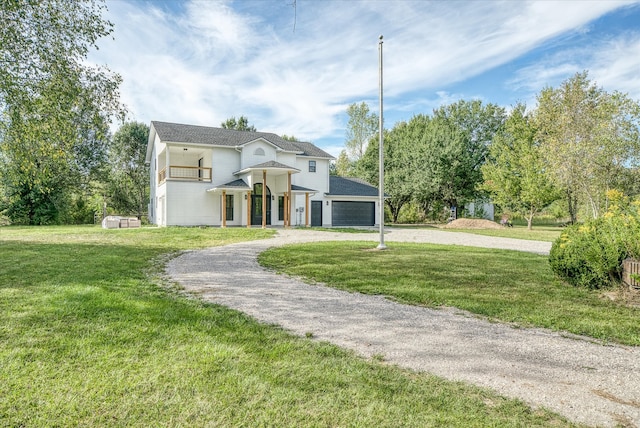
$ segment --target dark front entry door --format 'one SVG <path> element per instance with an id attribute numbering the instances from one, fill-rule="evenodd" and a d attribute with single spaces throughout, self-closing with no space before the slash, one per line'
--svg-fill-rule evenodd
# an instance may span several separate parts
<path id="1" fill-rule="evenodd" d="M 322 226 L 322 201 L 311 201 L 311 226 Z"/>
<path id="2" fill-rule="evenodd" d="M 262 194 L 263 188 L 262 183 L 256 183 L 253 188 L 253 192 L 251 196 L 252 200 L 251 215 L 251 225 L 262 225 L 263 212 L 262 211 Z M 271 193 L 267 185 L 266 190 L 266 224 L 271 226 Z"/>

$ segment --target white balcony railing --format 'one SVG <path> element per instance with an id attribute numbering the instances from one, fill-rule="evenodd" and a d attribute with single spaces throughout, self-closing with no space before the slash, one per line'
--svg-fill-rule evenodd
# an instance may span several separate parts
<path id="1" fill-rule="evenodd" d="M 171 166 L 164 168 L 158 172 L 158 184 L 160 184 L 167 180 L 182 180 L 187 181 L 208 182 L 212 182 L 212 169 L 203 167 L 181 166 Z"/>

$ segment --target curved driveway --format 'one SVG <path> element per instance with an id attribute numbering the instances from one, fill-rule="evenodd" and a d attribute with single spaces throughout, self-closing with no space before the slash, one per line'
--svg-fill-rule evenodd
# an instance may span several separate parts
<path id="1" fill-rule="evenodd" d="M 640 348 L 597 344 L 587 339 L 540 329 L 517 329 L 506 325 L 488 322 L 456 309 L 432 309 L 395 303 L 380 296 L 368 296 L 305 283 L 299 280 L 270 272 L 257 264 L 257 254 L 270 247 L 291 243 L 324 240 L 363 240 L 378 241 L 378 233 L 356 234 L 299 230 L 280 230 L 276 238 L 187 252 L 171 261 L 167 268 L 168 274 L 189 292 L 209 301 L 242 311 L 263 322 L 280 325 L 298 335 L 312 333 L 314 338 L 325 340 L 355 351 L 364 356 L 383 355 L 386 361 L 410 369 L 430 372 L 448 379 L 467 382 L 492 389 L 503 395 L 521 399 L 534 406 L 543 406 L 564 415 L 573 421 L 596 426 L 640 426 Z M 431 230 L 391 229 L 385 236 L 385 242 L 403 241 L 454 244 L 529 251 L 542 254 L 549 253 L 550 243 Z"/>

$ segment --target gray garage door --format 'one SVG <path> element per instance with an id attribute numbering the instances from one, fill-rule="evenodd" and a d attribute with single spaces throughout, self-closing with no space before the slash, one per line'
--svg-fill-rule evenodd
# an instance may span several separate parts
<path id="1" fill-rule="evenodd" d="M 335 201 L 332 204 L 332 226 L 373 226 L 375 223 L 375 202 L 370 202 Z"/>

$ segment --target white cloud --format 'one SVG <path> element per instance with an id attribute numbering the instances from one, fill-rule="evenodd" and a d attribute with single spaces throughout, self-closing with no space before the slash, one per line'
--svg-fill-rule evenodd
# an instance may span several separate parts
<path id="1" fill-rule="evenodd" d="M 255 32 L 254 27 L 261 22 L 256 17 L 240 15 L 234 12 L 228 1 L 206 1 L 199 0 L 186 3 L 185 17 L 178 22 L 185 31 L 184 36 L 189 42 L 190 50 L 199 55 L 200 60 L 209 61 L 209 68 L 214 63 L 218 63 L 228 55 L 236 56 L 243 58 L 247 50 L 260 42 L 260 38 Z"/>
<path id="2" fill-rule="evenodd" d="M 589 78 L 607 91 L 618 91 L 629 94 L 632 99 L 640 100 L 640 32 L 627 34 L 622 38 L 602 41 L 586 47 L 568 49 L 558 51 L 536 63 L 518 70 L 514 78 L 507 83 L 512 90 L 521 90 L 528 94 L 530 99 L 534 99 L 536 94 L 544 87 L 556 87 L 563 81 L 582 71 L 588 71 Z"/>
<path id="3" fill-rule="evenodd" d="M 634 100 L 640 100 L 640 33 L 635 33 L 623 39 L 614 40 L 603 45 L 602 47 L 594 56 L 590 75 L 597 81 L 599 86 L 602 86 L 606 90 L 617 90 L 621 92 L 629 94 Z"/>
<path id="4" fill-rule="evenodd" d="M 107 64 L 124 78 L 122 97 L 140 121 L 163 120 L 216 126 L 228 117 L 244 115 L 261 130 L 284 133 L 308 140 L 342 139 L 344 135 L 344 112 L 348 104 L 365 100 L 377 111 L 378 71 L 378 34 L 384 34 L 386 118 L 424 112 L 450 100 L 474 97 L 449 87 L 454 84 L 508 62 L 549 41 L 561 40 L 559 36 L 589 30 L 587 23 L 623 4 L 615 1 L 561 2 L 498 2 L 482 1 L 460 2 L 393 1 L 297 2 L 295 33 L 293 28 L 294 10 L 287 0 L 252 2 L 205 2 L 169 3 L 163 8 L 147 2 L 109 2 L 110 19 L 116 23 L 115 42 L 102 42 L 102 48 L 92 59 Z M 637 45 L 637 39 L 609 42 L 609 55 L 594 56 L 603 67 L 593 67 L 594 73 L 606 80 L 622 79 L 637 88 Z M 572 65 L 570 61 L 553 61 L 523 69 L 511 83 L 511 88 L 529 89 L 538 82 L 563 76 Z"/>

